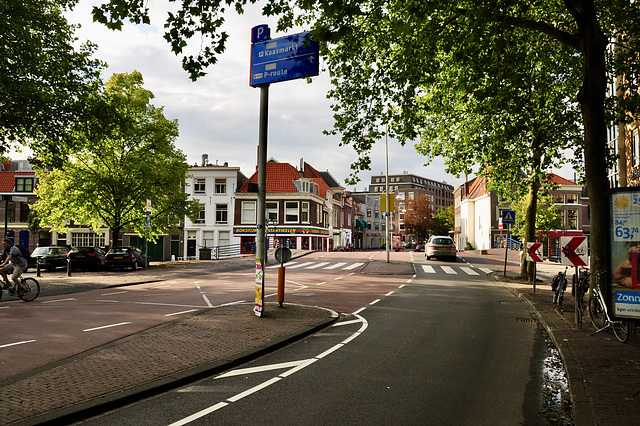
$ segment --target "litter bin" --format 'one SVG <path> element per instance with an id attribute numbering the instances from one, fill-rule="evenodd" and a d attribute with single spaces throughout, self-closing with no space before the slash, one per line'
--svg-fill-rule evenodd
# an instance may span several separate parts
<path id="1" fill-rule="evenodd" d="M 202 248 L 200 249 L 199 250 L 199 259 L 202 260 L 211 260 L 211 249 L 207 248 Z"/>

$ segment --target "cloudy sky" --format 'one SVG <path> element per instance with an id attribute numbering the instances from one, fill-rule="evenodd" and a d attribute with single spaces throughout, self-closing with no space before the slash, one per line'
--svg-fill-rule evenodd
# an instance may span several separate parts
<path id="1" fill-rule="evenodd" d="M 98 45 L 96 56 L 108 64 L 103 76 L 104 81 L 114 73 L 140 71 L 145 81 L 145 87 L 155 94 L 154 104 L 165 108 L 165 117 L 178 120 L 180 134 L 176 144 L 185 153 L 190 164 L 200 163 L 202 154 L 208 154 L 210 162 L 238 166 L 247 177 L 255 171 L 258 140 L 260 90 L 249 86 L 250 46 L 250 29 L 258 24 L 269 24 L 272 39 L 289 34 L 275 34 L 276 21 L 261 17 L 259 8 L 249 5 L 244 15 L 227 14 L 226 28 L 230 35 L 226 52 L 219 57 L 219 62 L 208 69 L 208 74 L 193 83 L 181 67 L 181 58 L 173 55 L 163 36 L 167 8 L 176 6 L 167 2 L 150 2 L 151 26 L 126 24 L 121 31 L 112 31 L 99 24 L 92 22 L 91 7 L 100 0 L 80 0 L 73 12 L 67 14 L 69 22 L 82 24 L 76 34 L 82 40 L 89 40 Z M 310 85 L 304 79 L 278 83 L 270 85 L 268 156 L 297 166 L 302 158 L 320 171 L 328 170 L 340 183 L 350 175 L 350 165 L 358 158 L 350 146 L 339 147 L 339 137 L 322 135 L 323 130 L 333 128 L 332 112 L 326 94 L 330 86 L 328 75 L 322 72 Z M 445 173 L 442 159 L 436 159 L 425 168 L 425 158 L 416 153 L 412 145 L 402 146 L 394 140 L 389 139 L 389 174 L 398 174 L 404 171 L 457 186 L 465 180 Z M 373 171 L 360 174 L 361 183 L 355 186 L 343 185 L 350 190 L 364 190 L 372 174 L 378 175 L 385 171 L 385 151 L 383 142 L 375 145 L 371 154 Z"/>

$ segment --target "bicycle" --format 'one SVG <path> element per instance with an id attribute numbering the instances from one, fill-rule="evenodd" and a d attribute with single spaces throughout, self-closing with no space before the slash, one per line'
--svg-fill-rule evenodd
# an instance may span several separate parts
<path id="1" fill-rule="evenodd" d="M 566 276 L 568 267 L 567 265 L 564 272 L 560 272 L 553 278 L 552 285 L 552 291 L 554 291 L 553 303 L 557 305 L 561 311 L 562 309 L 562 305 L 565 291 L 567 287 L 567 281 Z"/>
<path id="2" fill-rule="evenodd" d="M 8 281 L 9 285 L 3 282 L 0 286 L 0 300 L 2 297 L 2 291 L 5 290 L 7 291 L 9 295 L 18 295 L 19 298 L 26 302 L 34 301 L 38 296 L 40 292 L 40 287 L 39 283 L 35 278 L 29 277 L 25 278 L 21 276 L 20 280 L 22 288 L 25 291 L 20 295 L 16 286 L 11 280 Z"/>
<path id="3" fill-rule="evenodd" d="M 582 328 L 582 321 L 587 305 L 584 296 L 588 292 L 590 284 L 590 273 L 588 269 L 585 268 L 580 271 L 575 289 L 576 293 L 575 298 L 575 308 L 576 328 Z"/>
<path id="4" fill-rule="evenodd" d="M 593 288 L 591 297 L 589 299 L 588 308 L 591 320 L 596 330 L 592 335 L 599 333 L 609 328 L 613 329 L 614 334 L 619 341 L 623 343 L 627 342 L 630 336 L 631 323 L 627 321 L 612 320 L 600 289 L 601 276 L 607 272 L 605 271 L 599 271 L 596 275 L 596 286 Z"/>

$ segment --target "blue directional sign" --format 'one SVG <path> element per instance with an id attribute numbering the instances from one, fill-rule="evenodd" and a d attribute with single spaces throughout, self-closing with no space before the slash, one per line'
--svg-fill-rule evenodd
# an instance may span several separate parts
<path id="1" fill-rule="evenodd" d="M 503 210 L 502 213 L 502 223 L 505 224 L 511 224 L 511 225 L 515 224 L 515 211 L 509 210 Z"/>
<path id="2" fill-rule="evenodd" d="M 306 32 L 298 34 L 264 41 L 252 44 L 250 86 L 255 87 L 281 81 L 314 76 L 319 74 L 318 43 L 312 39 L 311 33 Z"/>

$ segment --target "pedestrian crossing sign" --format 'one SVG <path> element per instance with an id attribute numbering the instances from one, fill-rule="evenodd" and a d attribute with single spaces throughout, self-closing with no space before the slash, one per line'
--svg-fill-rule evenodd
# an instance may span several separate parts
<path id="1" fill-rule="evenodd" d="M 515 224 L 515 211 L 509 210 L 503 210 L 502 213 L 502 223 L 505 224 L 511 224 L 511 225 Z"/>

